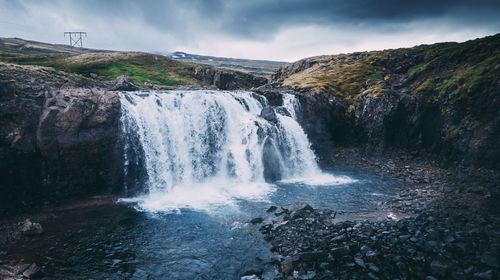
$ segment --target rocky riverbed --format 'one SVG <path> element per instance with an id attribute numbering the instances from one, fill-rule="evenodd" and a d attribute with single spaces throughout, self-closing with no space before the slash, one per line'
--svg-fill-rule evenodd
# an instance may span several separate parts
<path id="1" fill-rule="evenodd" d="M 278 273 L 278 279 L 485 279 L 497 279 L 499 274 L 500 232 L 498 210 L 494 204 L 498 189 L 498 175 L 491 171 L 476 169 L 440 167 L 432 161 L 394 153 L 385 157 L 364 157 L 358 150 L 340 149 L 336 155 L 338 168 L 354 168 L 371 170 L 402 181 L 402 187 L 397 197 L 391 201 L 391 213 L 382 219 L 345 221 L 334 209 L 314 209 L 306 204 L 297 204 L 287 207 L 272 206 L 261 218 L 252 221 L 260 224 L 260 229 L 275 255 L 270 263 Z"/>

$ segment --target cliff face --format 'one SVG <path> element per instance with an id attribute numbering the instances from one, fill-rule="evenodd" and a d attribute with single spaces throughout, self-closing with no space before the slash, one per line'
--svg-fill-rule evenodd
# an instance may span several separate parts
<path id="1" fill-rule="evenodd" d="M 275 88 L 292 90 L 301 96 L 304 114 L 303 124 L 314 142 L 316 149 L 320 150 L 330 142 L 342 145 L 355 145 L 366 144 L 372 151 L 395 147 L 404 148 L 414 153 L 425 152 L 437 154 L 446 159 L 496 168 L 500 168 L 500 109 L 500 34 L 463 43 L 445 43 L 411 48 L 308 58 L 282 68 L 273 76 L 271 85 Z"/>
<path id="2" fill-rule="evenodd" d="M 268 79 L 261 77 L 255 76 L 245 73 L 213 68 L 200 66 L 194 69 L 194 76 L 203 84 L 211 85 L 223 90 L 247 89 L 260 86 L 266 84 Z"/>
<path id="3" fill-rule="evenodd" d="M 118 150 L 120 106 L 117 93 L 100 89 L 103 85 L 95 81 L 47 68 L 34 66 L 18 66 L 10 64 L 0 63 L 0 178 L 0 215 L 32 209 L 45 203 L 79 195 L 112 190 L 121 181 L 120 167 L 121 154 Z"/>

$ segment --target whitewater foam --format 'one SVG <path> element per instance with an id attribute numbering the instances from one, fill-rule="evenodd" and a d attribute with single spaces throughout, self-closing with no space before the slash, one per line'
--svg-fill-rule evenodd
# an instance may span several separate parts
<path id="1" fill-rule="evenodd" d="M 311 185 L 330 185 L 350 183 L 349 178 L 339 177 L 323 173 L 319 168 L 307 136 L 297 121 L 299 104 L 294 95 L 283 95 L 283 106 L 289 114 L 277 112 L 277 122 L 268 121 L 260 116 L 261 110 L 269 104 L 264 97 L 245 91 L 200 91 L 177 91 L 122 93 L 120 97 L 122 106 L 122 125 L 125 137 L 125 174 L 145 174 L 142 178 L 126 179 L 127 185 L 138 184 L 145 187 L 145 194 L 125 201 L 135 201 L 145 211 L 176 211 L 183 208 L 209 211 L 215 207 L 236 205 L 238 200 L 266 200 L 276 187 L 269 180 L 270 174 L 283 182 Z M 272 169 L 273 173 L 266 172 Z"/>

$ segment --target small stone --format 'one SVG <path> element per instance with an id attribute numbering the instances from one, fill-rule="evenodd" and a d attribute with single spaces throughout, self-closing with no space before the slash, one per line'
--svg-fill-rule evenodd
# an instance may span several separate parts
<path id="1" fill-rule="evenodd" d="M 468 278 L 464 272 L 460 271 L 453 271 L 451 274 L 452 278 L 458 280 L 466 280 Z"/>
<path id="2" fill-rule="evenodd" d="M 483 254 L 481 257 L 481 261 L 482 263 L 494 268 L 498 267 L 498 265 L 497 258 L 495 256 L 488 254 Z"/>
<path id="3" fill-rule="evenodd" d="M 44 231 L 40 223 L 32 222 L 31 223 L 30 219 L 26 219 L 22 224 L 21 227 L 21 231 L 24 235 L 29 236 L 36 236 L 42 234 Z"/>
<path id="4" fill-rule="evenodd" d="M 265 211 L 268 213 L 269 213 L 273 212 L 277 210 L 277 206 L 271 206 Z"/>
<path id="5" fill-rule="evenodd" d="M 328 269 L 330 266 L 330 264 L 326 262 L 322 262 L 321 264 L 320 262 L 320 269 L 323 270 L 328 270 Z"/>
<path id="6" fill-rule="evenodd" d="M 377 254 L 375 251 L 370 250 L 366 252 L 365 256 L 368 258 L 372 258 L 378 255 Z"/>
<path id="7" fill-rule="evenodd" d="M 437 275 L 441 277 L 444 277 L 446 274 L 449 267 L 449 266 L 440 262 L 436 260 L 435 260 L 431 262 L 430 266 L 432 273 Z"/>
<path id="8" fill-rule="evenodd" d="M 239 279 L 244 280 L 260 280 L 260 278 L 258 276 L 254 275 L 245 275 L 247 276 L 243 276 Z"/>
<path id="9" fill-rule="evenodd" d="M 316 277 L 316 272 L 314 271 L 308 271 L 304 274 L 299 276 L 299 279 L 303 280 L 307 280 L 314 279 L 315 275 Z"/>
<path id="10" fill-rule="evenodd" d="M 474 273 L 474 275 L 473 275 L 475 278 L 487 280 L 493 279 L 493 272 L 492 270 L 488 270 L 488 271 Z"/>
<path id="11" fill-rule="evenodd" d="M 376 273 L 378 273 L 380 270 L 376 265 L 372 264 L 370 264 L 368 268 L 372 271 Z"/>
<path id="12" fill-rule="evenodd" d="M 285 274 L 286 275 L 291 274 L 289 273 L 293 271 L 293 261 L 291 257 L 286 257 L 281 264 L 281 272 Z"/>
<path id="13" fill-rule="evenodd" d="M 24 277 L 32 279 L 39 278 L 42 276 L 42 273 L 39 267 L 35 264 L 31 264 L 23 273 L 23 275 Z"/>
<path id="14" fill-rule="evenodd" d="M 404 241 L 409 239 L 411 236 L 412 235 L 400 235 L 399 238 L 400 239 Z"/>
<path id="15" fill-rule="evenodd" d="M 369 246 L 365 245 L 361 246 L 360 250 L 362 254 L 365 254 L 369 251 L 371 251 L 371 248 Z"/>
<path id="16" fill-rule="evenodd" d="M 354 257 L 354 262 L 359 266 L 365 268 L 366 268 L 366 266 L 364 260 L 361 258 L 356 257 L 355 259 Z"/>
<path id="17" fill-rule="evenodd" d="M 340 234 L 340 235 L 335 236 L 330 240 L 333 242 L 339 242 L 345 240 L 345 238 L 346 238 L 344 234 Z"/>
<path id="18" fill-rule="evenodd" d="M 252 224 L 256 224 L 261 223 L 263 222 L 263 218 L 261 217 L 255 217 L 257 218 L 253 218 L 250 222 Z"/>
<path id="19" fill-rule="evenodd" d="M 326 253 L 322 251 L 318 251 L 316 252 L 305 252 L 301 254 L 300 253 L 299 259 L 304 262 L 316 262 L 327 257 L 327 253 Z"/>
<path id="20" fill-rule="evenodd" d="M 350 249 L 349 246 L 342 246 L 344 247 L 340 247 L 334 248 L 331 250 L 331 252 L 334 257 L 341 257 L 346 255 L 350 253 Z"/>

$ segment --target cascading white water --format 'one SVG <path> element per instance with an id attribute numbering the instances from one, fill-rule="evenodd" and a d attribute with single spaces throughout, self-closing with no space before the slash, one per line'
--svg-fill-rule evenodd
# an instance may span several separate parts
<path id="1" fill-rule="evenodd" d="M 273 185 L 265 182 L 268 178 L 303 182 L 305 178 L 319 178 L 323 175 L 318 167 L 306 135 L 295 119 L 297 115 L 298 102 L 293 95 L 283 95 L 285 112 L 276 111 L 276 118 L 269 120 L 260 117 L 261 111 L 268 104 L 265 98 L 246 91 L 199 91 L 178 91 L 125 93 L 121 94 L 122 114 L 122 125 L 125 136 L 126 174 L 130 164 L 128 155 L 132 152 L 135 158 L 140 158 L 145 172 L 143 183 L 148 194 L 140 199 L 141 207 L 151 210 L 168 210 L 187 207 L 204 209 L 214 204 L 231 202 L 235 198 L 262 199 L 273 190 Z"/>

